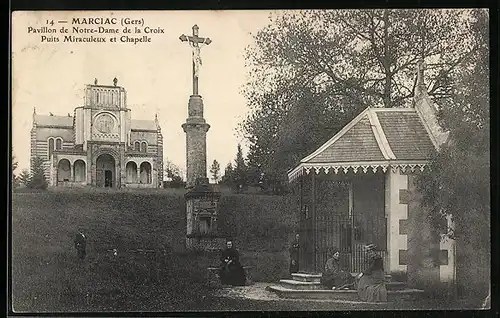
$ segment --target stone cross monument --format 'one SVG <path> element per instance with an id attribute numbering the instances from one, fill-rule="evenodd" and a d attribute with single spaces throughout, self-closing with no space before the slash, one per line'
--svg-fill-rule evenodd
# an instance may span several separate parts
<path id="1" fill-rule="evenodd" d="M 193 94 L 190 96 L 188 106 L 188 118 L 182 127 L 186 135 L 186 150 L 187 174 L 186 187 L 188 191 L 185 195 L 187 224 L 186 247 L 190 249 L 202 249 L 207 250 L 221 248 L 224 239 L 218 237 L 217 228 L 217 219 L 218 205 L 220 198 L 220 193 L 214 191 L 208 181 L 206 168 L 206 134 L 211 126 L 205 122 L 203 115 L 203 101 L 198 92 L 198 80 L 202 63 L 200 55 L 200 48 L 204 45 L 209 45 L 212 41 L 208 38 L 199 37 L 199 27 L 195 24 L 192 29 L 192 36 L 181 35 L 179 39 L 184 42 L 188 42 L 192 49 L 193 85 Z"/>
<path id="2" fill-rule="evenodd" d="M 198 25 L 193 25 L 193 36 L 180 35 L 180 41 L 187 41 L 193 49 L 193 93 L 190 97 L 188 105 L 188 117 L 186 122 L 181 126 L 186 134 L 187 164 L 187 178 L 186 185 L 188 189 L 195 186 L 198 179 L 207 177 L 206 168 L 206 134 L 210 127 L 203 117 L 203 102 L 202 98 L 198 93 L 198 87 L 199 69 L 201 65 L 200 50 L 202 44 L 208 45 L 212 41 L 208 38 L 203 38 L 198 36 Z"/>

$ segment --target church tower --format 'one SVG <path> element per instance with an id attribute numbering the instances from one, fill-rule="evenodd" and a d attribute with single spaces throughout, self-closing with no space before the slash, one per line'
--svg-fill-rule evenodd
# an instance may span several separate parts
<path id="1" fill-rule="evenodd" d="M 206 179 L 206 134 L 211 126 L 205 122 L 203 115 L 203 101 L 201 95 L 191 95 L 188 104 L 188 117 L 186 121 L 182 126 L 183 129 L 186 134 L 186 154 L 187 166 L 186 187 L 190 188 L 196 185 L 197 180 Z"/>

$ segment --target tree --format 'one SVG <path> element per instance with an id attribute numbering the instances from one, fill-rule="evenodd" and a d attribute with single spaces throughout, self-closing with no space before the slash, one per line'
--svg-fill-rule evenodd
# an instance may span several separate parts
<path id="1" fill-rule="evenodd" d="M 47 189 L 48 186 L 44 171 L 44 164 L 45 160 L 43 158 L 39 157 L 35 157 L 34 159 L 33 157 L 31 179 L 28 185 L 29 188 L 38 189 Z"/>
<path id="2" fill-rule="evenodd" d="M 330 138 L 367 106 L 400 107 L 408 106 L 414 94 L 416 62 L 423 57 L 428 65 L 426 76 L 429 94 L 435 101 L 450 100 L 450 79 L 462 66 L 463 61 L 477 50 L 470 33 L 470 10 L 405 10 L 371 9 L 367 10 L 352 10 L 290 11 L 273 16 L 268 26 L 258 32 L 254 37 L 255 43 L 247 48 L 246 55 L 249 82 L 242 88 L 251 114 L 240 124 L 240 130 L 250 144 L 248 156 L 250 165 L 261 165 L 262 171 L 268 175 L 276 174 L 275 179 L 284 180 L 288 169 L 292 168 L 302 158 Z"/>
<path id="3" fill-rule="evenodd" d="M 177 188 L 183 187 L 185 186 L 185 182 L 183 181 L 181 169 L 176 165 L 172 163 L 169 159 L 165 158 L 164 160 L 164 164 L 166 175 L 170 180 L 168 183 L 170 187 Z"/>
<path id="4" fill-rule="evenodd" d="M 237 188 L 238 191 L 247 185 L 247 166 L 244 159 L 241 144 L 237 144 L 237 152 L 235 161 L 234 178 Z"/>
<path id="5" fill-rule="evenodd" d="M 23 169 L 19 176 L 18 177 L 18 181 L 21 185 L 22 184 L 27 187 L 29 186 L 31 180 L 31 176 L 30 173 L 28 169 Z"/>
<path id="6" fill-rule="evenodd" d="M 210 169 L 210 173 L 211 173 L 215 183 L 218 183 L 218 181 L 220 177 L 219 175 L 220 171 L 220 165 L 217 160 L 214 159 L 214 160 Z"/>
<path id="7" fill-rule="evenodd" d="M 452 97 L 440 113 L 440 124 L 450 132 L 449 143 L 443 147 L 432 161 L 430 170 L 421 176 L 418 181 L 419 191 L 423 193 L 424 205 L 429 208 L 429 218 L 434 225 L 437 233 L 444 233 L 457 240 L 457 259 L 462 260 L 457 266 L 457 276 L 461 276 L 463 292 L 478 295 L 488 289 L 490 256 L 490 215 L 491 211 L 490 200 L 490 181 L 489 86 L 489 48 L 488 13 L 484 10 L 474 10 L 472 15 L 475 20 L 473 26 L 475 45 L 479 48 L 467 61 L 468 66 L 455 76 Z M 447 223 L 441 221 L 447 216 L 451 216 L 454 223 L 453 229 L 447 227 Z M 471 271 L 472 266 L 475 270 Z"/>
<path id="8" fill-rule="evenodd" d="M 15 156 L 13 154 L 12 156 L 12 185 L 15 189 L 18 186 L 19 182 L 18 178 L 15 173 L 16 168 L 17 170 L 18 165 L 18 161 L 17 161 Z"/>
<path id="9" fill-rule="evenodd" d="M 233 183 L 234 177 L 234 169 L 231 162 L 229 162 L 226 166 L 224 173 L 224 174 L 221 179 L 221 182 L 219 183 L 231 186 Z"/>

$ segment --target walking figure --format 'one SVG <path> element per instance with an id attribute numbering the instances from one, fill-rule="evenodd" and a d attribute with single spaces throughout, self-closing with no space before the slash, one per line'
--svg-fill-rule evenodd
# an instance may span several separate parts
<path id="1" fill-rule="evenodd" d="M 78 257 L 83 260 L 85 258 L 86 254 L 86 237 L 83 232 L 82 230 L 78 230 L 78 232 L 75 237 L 74 242 Z"/>

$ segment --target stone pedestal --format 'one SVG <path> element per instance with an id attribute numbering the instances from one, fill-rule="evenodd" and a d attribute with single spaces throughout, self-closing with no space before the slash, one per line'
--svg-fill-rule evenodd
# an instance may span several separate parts
<path id="1" fill-rule="evenodd" d="M 198 178 L 195 186 L 189 189 L 185 195 L 187 224 L 186 233 L 186 248 L 200 250 L 218 250 L 224 247 L 225 238 L 220 236 L 217 228 L 218 208 L 221 194 L 215 191 L 209 183 L 207 178 Z"/>

